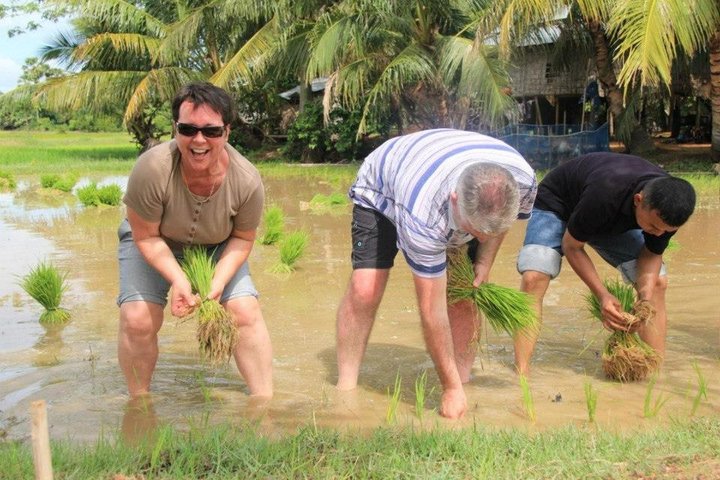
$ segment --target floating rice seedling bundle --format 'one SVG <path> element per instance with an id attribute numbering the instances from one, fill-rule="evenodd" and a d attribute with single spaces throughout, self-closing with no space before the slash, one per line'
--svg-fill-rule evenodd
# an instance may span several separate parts
<path id="1" fill-rule="evenodd" d="M 329 210 L 342 206 L 348 205 L 349 201 L 348 197 L 345 193 L 334 192 L 329 195 L 319 194 L 314 195 L 309 204 L 310 209 L 318 213 L 323 213 Z"/>
<path id="2" fill-rule="evenodd" d="M 279 206 L 273 205 L 266 209 L 263 220 L 264 228 L 264 234 L 259 238 L 259 242 L 264 245 L 271 245 L 276 243 L 281 239 L 284 229 L 284 214 L 282 210 Z"/>
<path id="3" fill-rule="evenodd" d="M 276 273 L 289 273 L 295 270 L 295 265 L 298 259 L 303 255 L 309 240 L 309 234 L 304 231 L 296 231 L 287 235 L 280 244 L 280 262 L 270 269 Z"/>
<path id="4" fill-rule="evenodd" d="M 77 197 L 84 206 L 92 206 L 107 205 L 116 206 L 120 204 L 122 193 L 121 187 L 115 184 L 107 185 L 99 188 L 96 183 L 91 183 L 77 190 Z"/>
<path id="5" fill-rule="evenodd" d="M 197 319 L 197 337 L 201 354 L 210 364 L 217 365 L 228 361 L 233 351 L 237 341 L 237 332 L 228 313 L 217 300 L 208 298 L 215 267 L 211 254 L 203 246 L 192 246 L 184 250 L 181 265 L 191 285 L 194 292 L 200 296 L 201 302 L 194 314 Z"/>
<path id="6" fill-rule="evenodd" d="M 65 281 L 67 274 L 59 272 L 55 266 L 45 262 L 41 262 L 34 268 L 21 280 L 20 285 L 28 294 L 45 308 L 45 312 L 40 317 L 39 321 L 43 324 L 62 324 L 69 320 L 70 314 L 67 310 L 60 307 L 62 296 L 66 290 L 66 286 Z"/>
<path id="7" fill-rule="evenodd" d="M 15 189 L 17 185 L 13 175 L 10 172 L 0 171 L 0 191 L 11 191 Z"/>
<path id="8" fill-rule="evenodd" d="M 646 378 L 660 366 L 660 357 L 650 346 L 641 339 L 637 333 L 630 333 L 623 331 L 614 331 L 606 341 L 602 356 L 602 367 L 607 377 L 622 382 L 640 381 Z M 636 302 L 634 288 L 616 279 L 603 281 L 607 290 L 619 300 L 623 310 L 623 317 L 629 326 L 637 324 L 647 324 L 651 322 L 655 312 L 651 304 L 646 301 Z M 586 297 L 587 307 L 593 317 L 602 320 L 600 303 L 595 295 L 589 293 Z"/>
<path id="9" fill-rule="evenodd" d="M 42 174 L 40 180 L 42 188 L 55 189 L 64 192 L 70 192 L 77 182 L 77 178 L 75 175 L 71 174 L 61 176 L 56 174 Z"/>
<path id="10" fill-rule="evenodd" d="M 515 289 L 491 283 L 483 283 L 477 288 L 473 286 L 475 275 L 473 265 L 468 256 L 465 249 L 456 249 L 448 257 L 448 300 L 450 304 L 465 300 L 471 300 L 496 332 L 504 331 L 512 336 L 520 332 L 531 333 L 537 328 L 537 319 L 533 304 L 533 298 L 528 294 Z"/>

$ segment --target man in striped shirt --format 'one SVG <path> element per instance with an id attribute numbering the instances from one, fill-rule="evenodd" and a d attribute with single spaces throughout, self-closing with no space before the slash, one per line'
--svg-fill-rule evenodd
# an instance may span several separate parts
<path id="1" fill-rule="evenodd" d="M 366 158 L 349 193 L 354 203 L 352 230 L 352 253 L 353 273 L 337 314 L 337 332 L 338 390 L 348 390 L 356 387 L 361 363 L 378 308 L 398 249 L 402 252 L 412 271 L 426 344 L 439 376 L 443 389 L 440 413 L 448 418 L 459 418 L 464 414 L 467 404 L 462 384 L 469 380 L 476 352 L 470 341 L 477 327 L 477 315 L 468 301 L 448 307 L 446 297 L 446 249 L 470 242 L 476 276 L 475 285 L 486 282 L 497 252 L 507 231 L 516 218 L 527 219 L 530 215 L 537 188 L 534 172 L 520 154 L 503 142 L 477 133 L 448 129 L 437 129 L 418 132 L 388 140 Z"/>

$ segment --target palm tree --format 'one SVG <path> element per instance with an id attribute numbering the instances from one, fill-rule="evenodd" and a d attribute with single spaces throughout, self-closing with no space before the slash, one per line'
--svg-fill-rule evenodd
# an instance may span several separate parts
<path id="1" fill-rule="evenodd" d="M 410 125 L 422 128 L 437 126 L 466 127 L 471 109 L 480 110 L 482 126 L 495 125 L 514 102 L 508 94 L 509 79 L 492 45 L 476 41 L 465 31 L 473 13 L 468 2 L 441 0 L 403 0 L 394 2 L 345 0 L 328 9 L 307 33 L 309 49 L 306 78 L 327 77 L 324 102 L 326 114 L 336 102 L 349 109 L 362 108 L 362 115 L 358 135 L 367 132 L 371 123 L 381 118 L 394 118 L 399 128 Z"/>
<path id="2" fill-rule="evenodd" d="M 622 66 L 618 76 L 619 84 L 625 88 L 635 85 L 670 85 L 672 67 L 681 52 L 690 56 L 701 50 L 707 50 L 710 56 L 712 89 L 711 98 L 713 114 L 712 149 L 715 160 L 720 160 L 720 4 L 715 0 L 657 0 L 653 2 L 645 2 L 638 0 L 617 0 L 609 17 L 608 30 L 618 42 L 615 57 Z"/>

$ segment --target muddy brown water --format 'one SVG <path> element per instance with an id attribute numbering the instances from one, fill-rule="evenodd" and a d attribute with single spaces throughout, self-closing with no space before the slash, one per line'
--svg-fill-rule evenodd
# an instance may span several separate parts
<path id="1" fill-rule="evenodd" d="M 268 271 L 278 260 L 277 246 L 255 245 L 250 264 L 273 343 L 275 396 L 270 402 L 253 402 L 234 365 L 212 370 L 200 363 L 192 324 L 167 315 L 160 336 L 160 356 L 153 380 L 153 393 L 148 403 L 129 403 L 116 358 L 117 310 L 116 228 L 123 215 L 122 208 L 82 208 L 70 194 L 51 195 L 39 189 L 37 178 L 26 178 L 15 193 L 0 193 L 0 432 L 12 439 L 29 437 L 29 404 L 36 399 L 47 400 L 51 437 L 90 441 L 114 431 L 132 439 L 164 423 L 185 429 L 202 424 L 257 422 L 261 431 L 274 435 L 293 431 L 301 425 L 366 431 L 388 423 L 389 393 L 398 374 L 402 380 L 401 401 L 397 410 L 397 425 L 453 428 L 474 425 L 536 429 L 588 423 L 584 386 L 589 381 L 598 395 L 596 421 L 601 426 L 614 429 L 643 428 L 690 416 L 698 389 L 697 365 L 709 388 L 694 414 L 720 416 L 720 204 L 717 198 L 703 199 L 702 206 L 676 236 L 680 248 L 668 253 L 671 286 L 668 292 L 669 327 L 667 357 L 652 393 L 653 403 L 659 396 L 667 401 L 654 418 L 644 418 L 643 409 L 648 383 L 621 384 L 604 379 L 598 356 L 607 333 L 586 312 L 583 305 L 584 286 L 566 264 L 559 278 L 552 282 L 545 303 L 545 324 L 535 355 L 530 383 L 537 420 L 532 424 L 524 411 L 518 379 L 512 369 L 512 343 L 508 337 L 485 330 L 471 382 L 465 387 L 470 407 L 464 420 L 450 422 L 437 415 L 440 387 L 431 361 L 424 348 L 409 270 L 399 255 L 377 318 L 362 368 L 359 388 L 353 392 L 337 393 L 334 339 L 335 311 L 349 276 L 349 206 L 315 212 L 306 205 L 315 193 L 332 193 L 333 187 L 317 179 L 266 179 L 268 200 L 281 206 L 286 213 L 286 230 L 305 229 L 311 233 L 311 244 L 292 275 L 273 274 Z M 63 305 L 72 312 L 72 320 L 64 327 L 46 328 L 37 323 L 42 308 L 23 292 L 16 282 L 41 260 L 49 260 L 70 274 Z M 501 284 L 518 287 L 515 259 L 526 226 L 519 222 L 511 231 L 500 252 L 490 279 Z M 420 416 L 415 410 L 415 380 L 426 370 L 428 398 Z M 616 276 L 613 270 L 599 262 L 602 276 Z M 124 184 L 126 177 L 103 180 Z"/>

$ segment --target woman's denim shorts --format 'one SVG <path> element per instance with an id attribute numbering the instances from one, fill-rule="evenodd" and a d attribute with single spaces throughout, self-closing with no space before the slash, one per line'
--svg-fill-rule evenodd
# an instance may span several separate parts
<path id="1" fill-rule="evenodd" d="M 170 285 L 155 269 L 148 264 L 134 243 L 128 221 L 124 219 L 118 230 L 119 245 L 118 250 L 120 285 L 120 292 L 117 299 L 118 306 L 126 302 L 137 301 L 144 301 L 165 306 Z M 221 296 L 221 303 L 237 297 L 248 296 L 259 296 L 250 276 L 247 260 L 238 270 L 226 286 Z M 225 242 L 215 246 L 207 247 L 211 252 L 214 248 L 214 257 L 217 261 L 225 247 Z M 182 254 L 175 252 L 175 256 L 179 262 L 182 258 Z"/>

